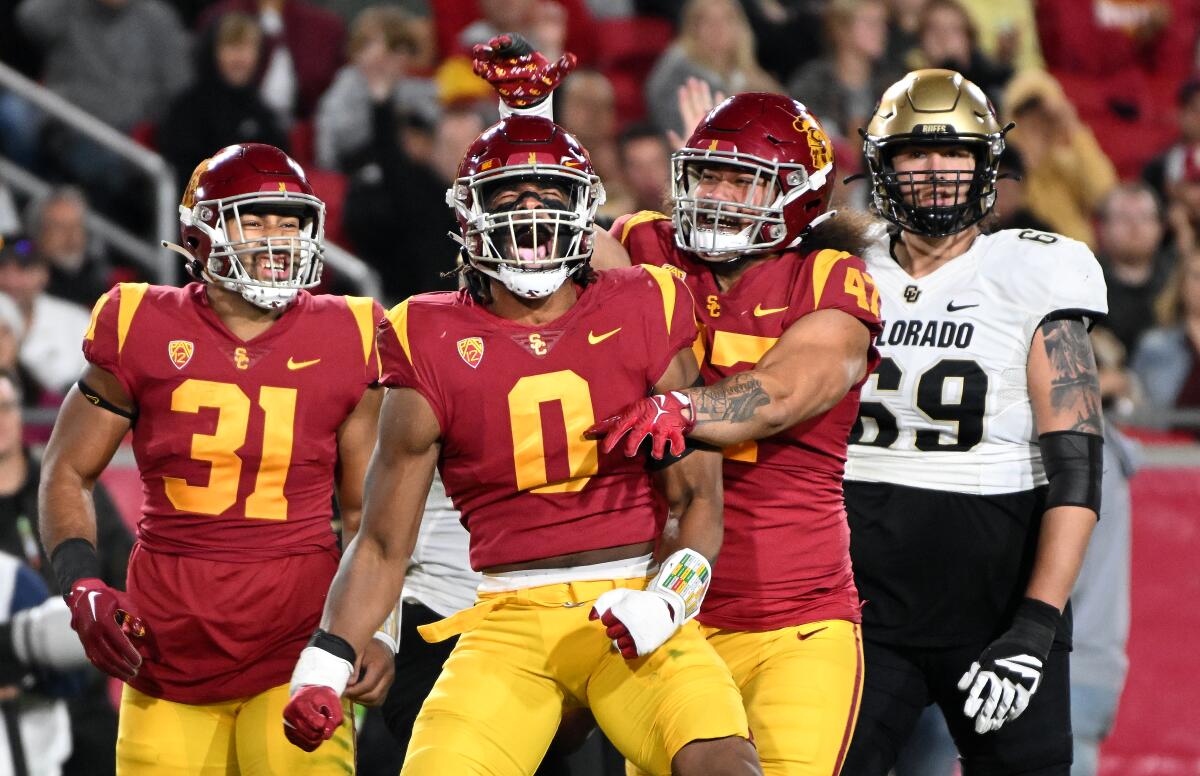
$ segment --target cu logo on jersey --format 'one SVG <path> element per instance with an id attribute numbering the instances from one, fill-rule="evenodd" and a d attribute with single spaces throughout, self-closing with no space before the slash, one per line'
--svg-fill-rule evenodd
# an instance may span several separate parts
<path id="1" fill-rule="evenodd" d="M 903 297 L 905 301 L 910 304 L 917 302 L 920 296 L 920 289 L 915 285 L 907 285 L 903 291 Z"/>

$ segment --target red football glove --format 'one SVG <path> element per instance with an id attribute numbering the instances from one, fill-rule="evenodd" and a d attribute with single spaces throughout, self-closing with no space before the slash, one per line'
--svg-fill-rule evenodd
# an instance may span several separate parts
<path id="1" fill-rule="evenodd" d="M 338 695 L 332 688 L 322 685 L 304 685 L 294 693 L 283 711 L 284 732 L 289 741 L 306 752 L 312 752 L 324 741 L 330 739 L 343 720 L 343 711 Z"/>
<path id="2" fill-rule="evenodd" d="M 573 53 L 564 53 L 556 62 L 550 62 L 526 40 L 516 33 L 507 33 L 493 38 L 488 43 L 475 45 L 472 51 L 474 73 L 483 78 L 496 89 L 503 101 L 511 108 L 526 108 L 544 101 L 576 65 L 577 59 Z"/>
<path id="3" fill-rule="evenodd" d="M 65 597 L 71 612 L 71 626 L 78 634 L 88 658 L 95 666 L 108 675 L 127 681 L 135 677 L 142 662 L 142 656 L 129 637 L 141 638 L 146 635 L 146 625 L 134 612 L 126 594 L 107 585 L 98 578 L 78 579 Z"/>
<path id="4" fill-rule="evenodd" d="M 663 458 L 668 442 L 672 456 L 683 455 L 685 444 L 684 438 L 696 425 L 692 417 L 690 398 L 675 390 L 666 394 L 656 395 L 642 399 L 630 405 L 619 414 L 600 421 L 591 426 L 584 435 L 591 439 L 602 438 L 601 449 L 606 454 L 612 451 L 621 439 L 628 434 L 623 450 L 626 457 L 634 457 L 643 440 L 648 436 L 652 439 L 651 455 L 658 460 Z"/>

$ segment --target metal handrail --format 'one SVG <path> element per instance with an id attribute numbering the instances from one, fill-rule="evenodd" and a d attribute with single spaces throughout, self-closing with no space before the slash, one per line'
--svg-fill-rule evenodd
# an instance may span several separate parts
<path id="1" fill-rule="evenodd" d="M 176 280 L 173 266 L 168 266 L 157 246 L 130 232 L 89 208 L 87 215 L 87 229 L 103 241 L 141 265 L 160 283 L 172 283 Z M 31 198 L 37 199 L 46 196 L 53 188 L 52 184 L 31 173 L 19 165 L 0 155 L 0 179 Z"/>
<path id="2" fill-rule="evenodd" d="M 178 229 L 177 212 L 177 195 L 172 169 L 160 155 L 138 144 L 123 133 L 51 91 L 31 80 L 7 65 L 0 63 L 0 84 L 126 160 L 149 176 L 154 183 L 156 233 L 159 239 L 173 240 Z M 176 264 L 162 255 L 155 275 L 159 283 L 174 283 L 176 279 Z"/>

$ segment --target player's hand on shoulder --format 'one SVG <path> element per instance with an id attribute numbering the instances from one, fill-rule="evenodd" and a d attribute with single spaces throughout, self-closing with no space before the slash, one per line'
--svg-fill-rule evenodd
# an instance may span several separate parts
<path id="1" fill-rule="evenodd" d="M 147 634 L 146 624 L 135 612 L 132 603 L 126 594 L 95 578 L 78 579 L 64 596 L 71 613 L 71 626 L 78 634 L 88 659 L 104 673 L 126 682 L 135 677 L 142 663 L 143 656 L 132 640 L 142 640 Z"/>
<path id="2" fill-rule="evenodd" d="M 358 676 L 346 689 L 346 695 L 350 700 L 368 706 L 378 706 L 382 704 L 395 677 L 395 656 L 389 647 L 377 638 L 372 638 L 365 650 Z"/>
<path id="3" fill-rule="evenodd" d="M 578 59 L 568 51 L 552 63 L 519 34 L 506 33 L 490 39 L 487 44 L 476 45 L 472 51 L 472 70 L 494 87 L 506 105 L 515 109 L 528 108 L 543 102 L 574 68 Z"/>
<path id="4" fill-rule="evenodd" d="M 1026 597 L 1020 606 L 1010 629 L 990 644 L 959 680 L 958 689 L 969 693 L 963 709 L 966 717 L 974 719 L 976 732 L 981 734 L 997 730 L 1023 713 L 1039 687 L 1061 614 L 1052 605 Z"/>
<path id="5" fill-rule="evenodd" d="M 602 452 L 610 453 L 624 437 L 623 453 L 628 457 L 634 457 L 645 438 L 651 438 L 651 455 L 657 459 L 662 459 L 667 451 L 674 456 L 682 455 L 685 447 L 685 437 L 695 425 L 692 414 L 691 401 L 685 394 L 675 390 L 641 399 L 631 404 L 617 414 L 593 424 L 584 434 L 588 439 L 599 439 Z"/>

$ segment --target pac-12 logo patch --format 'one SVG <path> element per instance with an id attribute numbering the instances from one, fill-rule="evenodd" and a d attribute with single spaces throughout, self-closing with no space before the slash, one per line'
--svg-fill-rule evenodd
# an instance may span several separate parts
<path id="1" fill-rule="evenodd" d="M 479 337 L 470 337 L 462 339 L 457 342 L 458 353 L 467 365 L 474 369 L 478 366 L 482 359 L 484 354 L 484 345 L 483 340 Z"/>
<path id="2" fill-rule="evenodd" d="M 194 352 L 194 345 L 191 341 L 179 340 L 173 340 L 168 343 L 168 353 L 171 361 L 177 369 L 182 369 L 191 359 Z"/>

